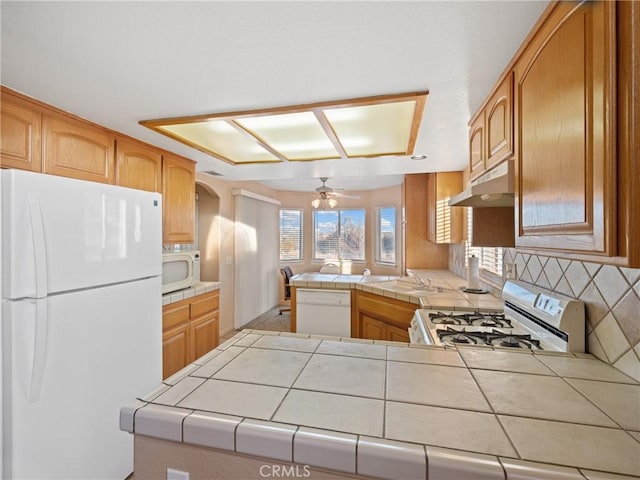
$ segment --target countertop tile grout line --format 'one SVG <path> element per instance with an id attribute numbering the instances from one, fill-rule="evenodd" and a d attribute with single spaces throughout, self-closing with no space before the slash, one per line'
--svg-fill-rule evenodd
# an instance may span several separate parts
<path id="1" fill-rule="evenodd" d="M 605 411 L 601 408 L 584 393 L 572 384 L 564 377 L 560 377 L 563 383 L 567 385 L 579 395 L 585 399 L 599 411 L 609 419 L 622 430 L 628 430 Z M 584 380 L 583 378 L 578 380 Z M 635 386 L 639 389 L 640 387 Z M 627 385 L 626 383 L 622 385 Z"/>
<path id="2" fill-rule="evenodd" d="M 274 421 L 273 419 L 286 399 L 289 395 L 292 390 L 294 390 L 294 386 L 296 382 L 302 374 L 305 369 L 311 360 L 322 342 L 321 340 L 316 346 L 313 352 L 303 352 L 306 353 L 310 353 L 307 360 L 291 383 L 282 399 L 276 407 L 270 417 L 268 421 Z"/>

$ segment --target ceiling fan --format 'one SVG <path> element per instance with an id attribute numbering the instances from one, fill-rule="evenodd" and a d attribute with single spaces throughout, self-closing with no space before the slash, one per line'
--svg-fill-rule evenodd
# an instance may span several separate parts
<path id="1" fill-rule="evenodd" d="M 341 189 L 336 189 L 326 186 L 326 182 L 328 179 L 328 177 L 319 177 L 322 183 L 322 186 L 316 188 L 315 191 L 319 193 L 320 198 L 324 198 L 333 197 L 341 198 L 360 199 L 360 196 L 353 195 L 349 195 L 336 191 Z"/>
<path id="2" fill-rule="evenodd" d="M 314 190 L 319 193 L 319 197 L 313 200 L 311 203 L 314 208 L 324 210 L 337 207 L 337 201 L 332 197 L 360 199 L 359 196 L 346 195 L 341 193 L 336 192 L 333 188 L 326 186 L 327 177 L 321 177 L 319 178 L 322 182 L 322 186 L 318 187 Z"/>

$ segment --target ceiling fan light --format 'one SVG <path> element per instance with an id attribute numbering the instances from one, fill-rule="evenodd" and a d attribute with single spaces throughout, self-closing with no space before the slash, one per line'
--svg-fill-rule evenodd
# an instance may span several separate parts
<path id="1" fill-rule="evenodd" d="M 327 196 L 322 196 L 319 198 L 317 198 L 312 201 L 311 204 L 313 208 L 318 209 L 325 210 L 336 207 L 338 203 L 336 199 L 330 198 L 325 197 Z"/>

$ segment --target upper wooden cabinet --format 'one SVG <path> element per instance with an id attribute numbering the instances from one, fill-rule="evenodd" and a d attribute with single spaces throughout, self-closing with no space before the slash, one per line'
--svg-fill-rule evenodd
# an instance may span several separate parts
<path id="1" fill-rule="evenodd" d="M 501 162 L 512 157 L 514 152 L 513 131 L 514 126 L 513 107 L 513 74 L 511 71 L 501 82 L 479 112 L 475 116 L 470 125 L 469 136 L 469 177 L 471 181 Z"/>
<path id="2" fill-rule="evenodd" d="M 154 192 L 162 192 L 162 156 L 159 150 L 150 147 L 142 143 L 119 137 L 116 140 L 116 184 L 121 186 Z"/>
<path id="3" fill-rule="evenodd" d="M 485 120 L 486 142 L 487 148 L 485 166 L 487 170 L 501 162 L 513 156 L 513 130 L 514 126 L 513 115 L 513 71 L 507 75 L 507 76 L 500 84 L 489 100 L 485 109 Z"/>
<path id="4" fill-rule="evenodd" d="M 427 238 L 430 242 L 439 243 L 459 243 L 463 241 L 463 224 L 465 209 L 458 207 L 448 207 L 449 199 L 463 190 L 462 177 L 462 172 L 439 172 L 427 174 Z"/>
<path id="5" fill-rule="evenodd" d="M 485 127 L 485 113 L 483 109 L 476 117 L 470 125 L 469 142 L 469 178 L 474 179 L 484 172 L 486 168 Z"/>
<path id="6" fill-rule="evenodd" d="M 403 185 L 404 218 L 405 222 L 404 247 L 405 268 L 414 269 L 447 269 L 449 255 L 448 244 L 437 244 L 428 240 L 428 211 L 430 203 L 427 187 L 428 174 L 405 174 Z"/>
<path id="7" fill-rule="evenodd" d="M 0 167 L 14 168 L 40 172 L 42 168 L 42 113 L 34 108 L 31 104 L 21 99 L 12 96 L 3 91 L 1 96 L 0 109 Z"/>
<path id="8" fill-rule="evenodd" d="M 43 119 L 44 169 L 45 173 L 104 183 L 114 184 L 114 161 L 115 137 L 110 132 L 72 118 L 60 115 L 46 113 Z"/>
<path id="9" fill-rule="evenodd" d="M 536 33 L 515 64 L 517 106 L 516 111 L 518 143 L 516 158 L 516 246 L 540 248 L 549 251 L 582 252 L 592 255 L 612 256 L 616 254 L 616 155 L 615 144 L 616 102 L 615 90 L 616 42 L 615 18 L 616 2 L 569 2 L 559 2 Z"/>
<path id="10" fill-rule="evenodd" d="M 182 158 L 169 155 L 163 156 L 162 171 L 163 217 L 163 243 L 194 243 L 195 193 L 195 162 Z"/>

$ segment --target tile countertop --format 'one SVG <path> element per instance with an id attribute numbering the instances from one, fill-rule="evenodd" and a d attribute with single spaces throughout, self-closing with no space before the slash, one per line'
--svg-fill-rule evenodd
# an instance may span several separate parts
<path id="1" fill-rule="evenodd" d="M 452 479 L 586 479 L 591 480 L 640 478 L 640 383 L 588 354 L 516 352 L 486 347 L 416 347 L 401 343 L 250 330 L 243 331 L 167 380 L 156 389 L 120 410 L 120 429 L 132 433 L 361 475 L 387 478 Z"/>
<path id="2" fill-rule="evenodd" d="M 220 288 L 221 282 L 197 282 L 194 286 L 184 289 L 162 295 L 162 306 L 178 302 L 188 298 L 203 294 Z"/>
<path id="3" fill-rule="evenodd" d="M 428 284 L 431 283 L 431 288 L 420 288 L 416 283 L 415 288 L 407 289 L 407 286 L 412 287 L 411 280 L 407 277 L 372 275 L 351 275 L 310 272 L 294 275 L 289 282 L 292 286 L 304 288 L 339 289 L 356 289 L 416 304 L 425 309 L 473 310 L 488 311 L 502 310 L 503 304 L 502 299 L 490 294 L 478 294 L 466 293 L 461 290 L 467 285 L 467 280 L 447 270 L 416 270 L 412 272 Z"/>

